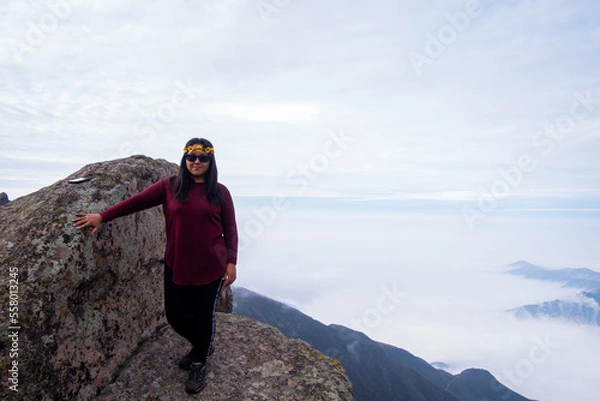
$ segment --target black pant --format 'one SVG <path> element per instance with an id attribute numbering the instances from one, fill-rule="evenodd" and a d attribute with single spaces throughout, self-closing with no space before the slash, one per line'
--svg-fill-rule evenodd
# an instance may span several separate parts
<path id="1" fill-rule="evenodd" d="M 172 269 L 165 264 L 164 273 L 164 287 L 165 311 L 167 320 L 173 329 L 192 344 L 192 356 L 193 362 L 206 363 L 208 352 L 214 338 L 215 326 L 215 312 L 217 301 L 223 282 L 221 278 L 207 285 L 191 286 L 181 286 L 172 282 Z"/>

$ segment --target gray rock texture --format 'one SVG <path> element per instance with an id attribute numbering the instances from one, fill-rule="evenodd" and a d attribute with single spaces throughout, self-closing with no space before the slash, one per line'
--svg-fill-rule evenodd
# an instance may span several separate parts
<path id="1" fill-rule="evenodd" d="M 170 376 L 168 365 L 159 358 L 177 358 L 182 355 L 164 354 L 164 347 L 185 347 L 184 341 L 165 328 L 162 282 L 165 241 L 162 209 L 157 207 L 103 224 L 95 235 L 73 228 L 71 221 L 76 212 L 98 212 L 142 190 L 155 181 L 177 173 L 176 164 L 140 156 L 88 165 L 65 179 L 29 195 L 17 198 L 0 208 L 0 288 L 4 289 L 0 302 L 0 370 L 3 383 L 0 387 L 0 400 L 94 400 L 104 387 L 103 400 L 116 388 L 139 387 L 145 382 L 131 381 L 131 371 L 143 372 L 148 380 L 158 380 L 177 395 L 138 398 L 145 400 L 185 397 L 180 376 Z M 246 321 L 238 326 L 234 317 L 219 317 L 219 327 L 238 332 L 221 337 L 211 363 L 211 384 L 232 387 L 256 386 L 256 394 L 270 386 L 259 381 L 243 382 L 246 378 L 255 380 L 255 376 L 221 375 L 223 364 L 239 367 L 236 372 L 259 368 L 271 360 L 273 376 L 278 372 L 292 383 L 299 377 L 294 372 L 303 372 L 325 358 L 315 350 L 311 361 L 295 355 L 300 348 L 285 349 L 287 342 L 270 343 L 271 330 Z M 312 371 L 314 380 L 329 380 L 330 375 L 344 374 L 342 368 L 330 361 L 336 370 Z M 225 350 L 234 349 L 250 339 L 264 344 L 253 351 L 248 347 L 240 354 L 226 354 Z M 218 311 L 231 312 L 231 291 L 224 291 Z M 143 369 L 134 367 L 136 359 L 157 361 Z M 265 344 L 269 345 L 272 358 L 259 363 Z M 89 181 L 74 184 L 67 181 L 80 177 L 92 177 Z M 346 382 L 338 391 L 344 395 L 351 384 Z M 274 399 L 312 399 L 308 398 L 287 398 L 282 391 L 282 396 Z M 133 395 L 113 399 L 138 399 Z M 268 399 L 253 395 L 243 399 Z M 317 387 L 306 386 L 312 392 Z"/>
<path id="2" fill-rule="evenodd" d="M 344 401 L 353 400 L 352 388 L 344 370 L 338 362 L 322 354 L 302 341 L 285 337 L 279 330 L 249 318 L 227 313 L 218 313 L 214 352 L 207 361 L 207 372 L 206 387 L 197 395 L 187 396 L 184 391 L 184 383 L 187 377 L 187 372 L 180 370 L 177 365 L 179 358 L 189 351 L 189 345 L 167 326 L 162 329 L 156 338 L 143 345 L 140 351 L 121 372 L 117 380 L 105 388 L 97 399 L 102 401 L 139 400 L 159 400 L 163 401 L 189 399 L 217 401 L 252 400 L 297 400 L 301 401 L 336 400 Z"/>
<path id="3" fill-rule="evenodd" d="M 19 374 L 18 399 L 29 400 L 87 399 L 95 394 L 97 388 L 107 384 L 118 367 L 131 355 L 139 342 L 154 334 L 157 326 L 164 323 L 162 288 L 162 261 L 165 244 L 162 210 L 154 208 L 104 224 L 94 237 L 72 227 L 71 221 L 76 212 L 97 212 L 139 191 L 159 179 L 176 173 L 177 167 L 171 163 L 140 156 L 108 162 L 88 165 L 67 178 L 27 196 L 18 198 L 0 208 L 0 261 L 3 272 L 18 269 L 18 358 L 12 358 L 3 351 L 0 365 L 3 373 L 14 360 L 18 360 Z M 0 334 L 4 351 L 13 346 L 7 335 L 7 319 L 1 319 Z M 90 175 L 91 181 L 71 185 L 67 180 Z M 7 288 L 9 276 L 4 272 L 0 278 L 2 288 Z M 15 395 L 2 385 L 0 396 Z M 6 310 L 8 298 L 2 296 L 2 310 Z"/>

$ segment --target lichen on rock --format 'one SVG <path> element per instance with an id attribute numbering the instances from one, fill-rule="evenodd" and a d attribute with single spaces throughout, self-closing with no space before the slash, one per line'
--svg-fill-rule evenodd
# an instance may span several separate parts
<path id="1" fill-rule="evenodd" d="M 217 313 L 215 351 L 208 359 L 206 386 L 199 395 L 199 399 L 215 401 L 256 400 L 347 401 L 353 399 L 352 388 L 343 368 L 329 357 L 315 358 L 316 351 L 303 341 L 287 338 L 278 330 L 250 318 L 227 313 Z M 148 400 L 174 401 L 184 398 L 183 388 L 187 373 L 179 369 L 177 364 L 180 357 L 189 351 L 187 344 L 166 325 L 156 338 L 143 345 L 139 352 L 120 373 L 116 381 L 104 388 L 97 401 Z"/>
<path id="2" fill-rule="evenodd" d="M 64 180 L 6 204 L 0 210 L 2 271 L 18 269 L 19 297 L 18 301 L 19 349 L 19 399 L 85 399 L 94 396 L 98 387 L 108 384 L 116 368 L 131 354 L 139 342 L 153 334 L 157 326 L 164 323 L 162 288 L 162 261 L 165 244 L 162 211 L 155 208 L 105 224 L 94 237 L 71 226 L 75 212 L 98 212 L 162 178 L 176 173 L 177 167 L 171 163 L 142 156 L 135 157 L 88 165 Z M 0 323 L 1 344 L 11 344 L 6 336 L 8 322 L 4 319 Z M 92 176 L 92 180 L 79 184 L 70 184 L 67 180 L 80 176 Z M 12 363 L 6 352 L 1 352 L 1 364 Z M 6 288 L 8 276 L 4 273 L 0 278 L 0 285 Z M 2 297 L 2 310 L 8 303 L 8 297 Z"/>
<path id="3" fill-rule="evenodd" d="M 62 180 L 29 195 L 15 199 L 0 208 L 0 286 L 5 290 L 0 302 L 1 311 L 10 310 L 8 287 L 18 279 L 18 316 L 14 323 L 5 318 L 0 320 L 0 368 L 4 374 L 18 360 L 18 391 L 14 392 L 4 385 L 0 387 L 0 399 L 29 400 L 93 400 L 103 391 L 104 400 L 116 388 L 127 387 L 126 374 L 136 356 L 151 358 L 154 362 L 137 371 L 147 382 L 157 381 L 176 394 L 156 399 L 179 399 L 182 394 L 182 378 L 169 375 L 163 360 L 143 353 L 152 344 L 170 346 L 176 342 L 180 350 L 186 342 L 169 331 L 164 315 L 163 292 L 164 218 L 160 207 L 153 208 L 103 224 L 95 235 L 73 228 L 71 221 L 76 212 L 96 213 L 142 190 L 154 182 L 177 173 L 178 166 L 172 163 L 143 156 L 132 156 L 122 159 L 90 164 Z M 286 341 L 269 343 L 267 337 L 275 338 L 271 330 L 230 317 L 220 317 L 219 326 L 231 332 L 217 343 L 222 349 L 214 354 L 209 375 L 214 387 L 252 388 L 252 399 L 265 399 L 260 394 L 274 394 L 268 383 L 300 383 L 306 391 L 324 392 L 316 398 L 288 398 L 285 392 L 275 399 L 337 399 L 317 398 L 338 390 L 328 384 L 330 373 L 341 385 L 339 394 L 347 394 L 351 387 L 342 369 L 318 371 L 307 370 L 303 364 L 313 367 L 320 358 L 309 359 L 310 351 L 293 347 Z M 228 287 L 219 303 L 221 312 L 231 312 L 231 292 Z M 18 356 L 11 355 L 15 342 L 8 337 L 10 325 L 18 326 Z M 227 371 L 246 371 L 247 375 L 224 380 Z M 89 181 L 73 184 L 67 181 L 79 177 L 92 177 Z M 267 351 L 282 358 L 262 359 Z M 244 349 L 243 353 L 226 353 L 236 349 Z M 243 346 L 251 340 L 256 348 Z M 168 359 L 179 357 L 169 353 Z M 16 272 L 13 279 L 7 272 Z M 116 399 L 147 399 L 121 397 Z"/>

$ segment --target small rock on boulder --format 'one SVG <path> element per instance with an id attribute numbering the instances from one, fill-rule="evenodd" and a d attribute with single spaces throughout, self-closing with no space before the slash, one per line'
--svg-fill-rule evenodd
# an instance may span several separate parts
<path id="1" fill-rule="evenodd" d="M 9 199 L 7 194 L 5 192 L 1 192 L 0 195 L 0 206 L 4 205 L 8 203 L 9 203 Z"/>

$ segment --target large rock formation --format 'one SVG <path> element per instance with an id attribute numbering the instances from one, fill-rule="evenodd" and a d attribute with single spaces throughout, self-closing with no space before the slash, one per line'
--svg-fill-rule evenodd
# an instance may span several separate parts
<path id="1" fill-rule="evenodd" d="M 141 155 L 123 159 L 88 165 L 65 179 L 30 195 L 18 198 L 0 208 L 0 264 L 1 268 L 0 285 L 6 291 L 0 302 L 1 310 L 8 311 L 0 321 L 0 367 L 3 377 L 8 372 L 8 385 L 0 385 L 0 399 L 31 400 L 92 400 L 106 387 L 103 399 L 137 399 L 115 396 L 114 389 L 127 383 L 136 386 L 127 375 L 137 358 L 158 358 L 142 372 L 148 380 L 163 378 L 161 383 L 177 395 L 143 399 L 177 399 L 182 393 L 182 377 L 171 376 L 161 358 L 176 358 L 181 355 L 159 355 L 152 346 L 184 342 L 165 328 L 162 286 L 163 256 L 165 244 L 163 215 L 160 208 L 154 208 L 104 224 L 94 236 L 73 228 L 71 221 L 75 212 L 97 212 L 143 189 L 159 179 L 176 173 L 178 166 L 163 160 L 154 160 Z M 253 324 L 239 323 L 232 316 L 218 319 L 229 334 L 220 341 L 211 363 L 214 367 L 215 383 L 235 388 L 243 386 L 238 377 L 219 371 L 222 362 L 237 366 L 237 360 L 270 362 L 259 358 L 262 348 L 243 348 L 231 340 L 239 330 L 250 330 L 244 335 L 255 336 L 259 344 L 264 332 Z M 276 356 L 286 343 L 282 340 L 278 349 L 270 343 L 273 368 L 292 381 L 298 379 L 294 372 L 304 372 L 303 358 Z M 315 377 L 345 376 L 340 366 L 330 362 L 331 370 L 315 373 Z M 230 292 L 225 292 L 221 311 L 231 310 Z M 92 177 L 89 181 L 74 183 L 67 182 L 78 177 Z M 339 394 L 345 394 L 350 383 L 341 383 Z M 258 368 L 263 365 L 240 365 L 240 370 Z M 239 354 L 229 354 L 223 351 L 237 349 Z M 317 361 L 323 356 L 312 350 Z M 300 391 L 296 396 L 305 399 Z"/>
<path id="2" fill-rule="evenodd" d="M 18 278 L 18 314 L 13 325 L 18 327 L 18 355 L 6 354 L 14 344 L 7 336 L 6 318 L 0 321 L 3 350 L 1 364 L 2 372 L 6 372 L 11 363 L 18 362 L 18 399 L 86 399 L 94 395 L 97 389 L 107 384 L 119 365 L 125 361 L 141 341 L 154 334 L 157 326 L 164 323 L 162 288 L 162 261 L 165 244 L 162 211 L 155 208 L 103 225 L 95 237 L 72 227 L 71 221 L 75 212 L 97 212 L 139 191 L 160 178 L 174 174 L 178 169 L 171 163 L 140 157 L 133 157 L 112 162 L 91 164 L 67 178 L 28 196 L 20 197 L 0 208 L 0 246 L 2 271 L 15 271 Z M 67 180 L 90 175 L 91 181 L 71 185 Z M 15 394 L 2 385 L 0 397 Z M 6 288 L 8 276 L 4 272 L 0 278 L 2 288 Z M 2 311 L 8 305 L 8 297 L 2 297 Z"/>

